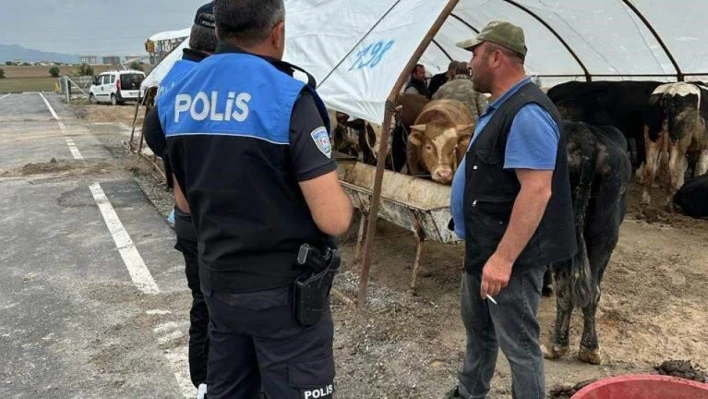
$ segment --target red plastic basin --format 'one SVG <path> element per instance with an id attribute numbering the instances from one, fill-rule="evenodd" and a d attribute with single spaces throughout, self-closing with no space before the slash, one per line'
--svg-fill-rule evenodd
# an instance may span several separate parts
<path id="1" fill-rule="evenodd" d="M 601 380 L 587 386 L 573 395 L 571 399 L 708 399 L 708 384 L 666 376 L 656 375 L 624 375 Z"/>

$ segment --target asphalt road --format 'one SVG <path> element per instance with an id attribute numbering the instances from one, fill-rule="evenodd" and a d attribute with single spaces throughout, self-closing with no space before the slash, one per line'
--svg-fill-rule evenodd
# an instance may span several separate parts
<path id="1" fill-rule="evenodd" d="M 182 256 L 174 250 L 174 232 L 141 190 L 132 176 L 93 133 L 91 126 L 82 124 L 54 94 L 25 93 L 0 96 L 0 235 L 0 351 L 0 398 L 171 398 L 194 397 L 195 392 L 189 380 L 187 365 L 188 307 L 191 299 L 184 276 Z"/>

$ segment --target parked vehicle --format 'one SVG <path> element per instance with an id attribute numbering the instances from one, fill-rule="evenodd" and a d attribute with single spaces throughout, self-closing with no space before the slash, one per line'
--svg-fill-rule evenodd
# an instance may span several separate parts
<path id="1" fill-rule="evenodd" d="M 120 71 L 109 71 L 102 73 L 96 77 L 89 91 L 89 101 L 92 103 L 109 103 L 115 105 L 122 104 L 126 101 L 139 101 L 141 93 L 140 88 L 141 84 L 146 76 L 144 72 L 135 70 L 124 70 Z"/>

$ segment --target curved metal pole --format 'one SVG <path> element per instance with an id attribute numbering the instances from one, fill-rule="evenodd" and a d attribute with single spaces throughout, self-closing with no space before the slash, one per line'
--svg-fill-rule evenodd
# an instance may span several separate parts
<path id="1" fill-rule="evenodd" d="M 676 60 L 658 33 L 651 24 L 637 8 L 628 0 L 620 0 L 635 13 L 649 30 L 662 48 L 676 70 L 677 74 L 676 75 L 678 81 L 683 81 L 685 76 L 681 70 Z"/>
<path id="2" fill-rule="evenodd" d="M 370 201 L 370 205 L 360 278 L 357 305 L 360 310 L 365 306 L 369 275 L 372 260 L 371 253 L 373 241 L 375 234 L 384 172 L 386 153 L 390 136 L 390 127 L 393 114 L 392 109 L 401 89 L 405 83 L 410 71 L 429 45 L 457 4 L 460 0 L 449 0 L 448 2 L 408 61 L 390 92 L 385 110 L 379 151 L 374 179 L 373 193 Z"/>
<path id="3" fill-rule="evenodd" d="M 436 40 L 432 40 L 432 41 L 445 55 L 450 61 L 453 61 L 453 59 L 450 55 Z"/>
<path id="4" fill-rule="evenodd" d="M 529 9 L 513 0 L 503 0 L 506 2 L 524 11 L 538 21 L 548 29 L 563 45 L 580 66 L 583 70 L 587 81 L 591 81 L 592 77 L 587 68 L 567 42 L 563 38 L 544 20 Z"/>
<path id="5" fill-rule="evenodd" d="M 468 27 L 477 34 L 479 34 L 479 30 L 475 28 L 470 24 L 469 23 L 458 16 L 456 14 L 452 13 L 451 16 Z"/>

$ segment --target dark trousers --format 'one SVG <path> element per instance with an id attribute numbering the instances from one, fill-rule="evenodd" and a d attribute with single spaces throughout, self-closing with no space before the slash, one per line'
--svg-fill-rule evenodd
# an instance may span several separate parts
<path id="1" fill-rule="evenodd" d="M 540 267 L 519 272 L 513 271 L 508 286 L 495 296 L 496 304 L 480 298 L 481 273 L 462 273 L 461 313 L 467 334 L 466 358 L 459 379 L 459 392 L 466 399 L 486 398 L 490 390 L 490 383 L 494 374 L 499 347 L 510 363 L 512 375 L 512 397 L 518 399 L 545 399 L 544 361 L 539 341 L 540 327 L 537 317 L 537 313 L 542 291 L 544 268 Z"/>
<path id="2" fill-rule="evenodd" d="M 185 261 L 185 272 L 188 286 L 192 295 L 192 305 L 190 311 L 190 321 L 188 351 L 189 368 L 191 381 L 197 388 L 201 383 L 206 383 L 207 375 L 207 364 L 209 348 L 208 330 L 209 316 L 208 308 L 201 290 L 199 276 L 199 268 L 197 248 L 197 242 L 179 235 L 181 229 L 176 228 L 178 235 L 177 242 L 175 249 L 179 250 L 183 254 Z M 176 217 L 175 224 L 185 223 L 180 218 Z"/>
<path id="3" fill-rule="evenodd" d="M 332 399 L 335 372 L 333 354 L 333 323 L 329 307 L 318 323 L 308 327 L 301 326 L 293 316 L 291 287 L 284 287 L 256 292 L 235 294 L 204 290 L 211 317 L 209 328 L 210 344 L 208 375 L 208 399 L 256 399 L 262 389 L 268 399 Z"/>

